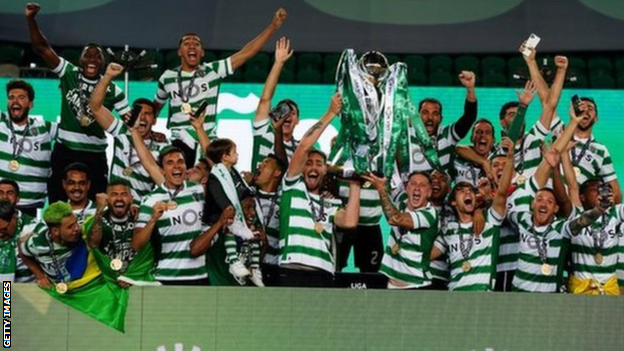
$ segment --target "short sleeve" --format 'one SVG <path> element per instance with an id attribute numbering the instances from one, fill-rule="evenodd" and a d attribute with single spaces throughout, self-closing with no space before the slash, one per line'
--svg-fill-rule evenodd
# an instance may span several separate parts
<path id="1" fill-rule="evenodd" d="M 433 212 L 428 209 L 413 211 L 408 211 L 412 219 L 413 223 L 413 230 L 420 229 L 424 229 L 428 228 L 437 227 L 437 216 L 435 210 Z"/>
<path id="2" fill-rule="evenodd" d="M 494 226 L 501 226 L 503 222 L 504 218 L 504 216 L 502 216 L 496 212 L 493 208 L 494 207 L 490 207 L 487 213 L 487 216 L 486 223 L 491 225 Z"/>
<path id="3" fill-rule="evenodd" d="M 155 95 L 154 100 L 161 105 L 163 105 L 167 102 L 168 98 L 168 95 L 165 89 L 164 80 L 164 73 L 159 79 L 158 81 L 156 94 Z"/>
<path id="4" fill-rule="evenodd" d="M 233 74 L 233 70 L 232 66 L 231 57 L 226 58 L 228 59 L 224 59 L 216 61 L 211 62 L 206 65 L 208 67 L 218 75 L 222 79 L 227 77 Z"/>
<path id="5" fill-rule="evenodd" d="M 602 178 L 604 183 L 610 182 L 617 179 L 617 175 L 616 175 L 611 157 L 609 151 L 605 146 L 604 152 L 604 156 L 602 164 L 599 170 L 599 174 Z"/>
<path id="6" fill-rule="evenodd" d="M 59 65 L 51 71 L 59 77 L 63 77 L 69 68 L 71 70 L 74 66 L 68 61 L 61 57 L 59 57 L 60 59 Z"/>
<path id="7" fill-rule="evenodd" d="M 152 212 L 153 204 L 151 204 L 150 198 L 146 196 L 140 204 L 139 215 L 136 223 L 136 227 L 139 228 L 145 227 L 151 218 L 152 216 Z"/>
<path id="8" fill-rule="evenodd" d="M 115 110 L 121 115 L 125 115 L 131 111 L 130 107 L 128 106 L 128 102 L 124 93 L 116 84 L 112 83 L 114 92 L 113 101 Z"/>
<path id="9" fill-rule="evenodd" d="M 117 137 L 118 136 L 125 133 L 125 127 L 121 121 L 119 119 L 115 118 L 109 127 L 106 131 L 112 135 Z"/>
<path id="10" fill-rule="evenodd" d="M 283 192 L 287 192 L 287 191 L 295 189 L 299 184 L 303 182 L 303 176 L 304 175 L 300 174 L 298 176 L 292 177 L 285 176 L 283 182 L 283 187 L 282 185 Z"/>
<path id="11" fill-rule="evenodd" d="M 272 133 L 271 126 L 271 124 L 269 118 L 266 118 L 259 121 L 254 121 L 252 125 L 253 131 L 253 136 L 262 136 L 267 134 Z"/>
<path id="12" fill-rule="evenodd" d="M 447 252 L 447 244 L 445 239 L 443 235 L 438 235 L 434 242 L 434 246 L 444 254 L 448 253 Z"/>

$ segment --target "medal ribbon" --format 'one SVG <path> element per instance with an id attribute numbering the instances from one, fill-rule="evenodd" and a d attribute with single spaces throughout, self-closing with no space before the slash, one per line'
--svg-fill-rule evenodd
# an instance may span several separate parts
<path id="1" fill-rule="evenodd" d="M 22 139 L 18 141 L 17 138 L 17 133 L 13 126 L 13 122 L 9 119 L 7 123 L 11 132 L 11 141 L 13 149 L 12 154 L 12 159 L 17 160 L 23 151 L 23 147 L 25 140 L 29 133 L 30 120 L 27 116 L 27 122 Z"/>
<path id="2" fill-rule="evenodd" d="M 200 70 L 198 69 L 194 72 L 188 85 L 185 90 L 184 88 L 183 90 L 182 81 L 182 70 L 181 67 L 178 71 L 177 82 L 178 80 L 178 92 L 182 102 L 187 103 L 190 99 L 190 95 L 192 91 L 194 84 L 195 79 L 199 76 L 199 74 Z"/>
<path id="3" fill-rule="evenodd" d="M 585 230 L 591 230 L 592 241 L 594 245 L 594 249 L 599 252 L 601 251 L 608 236 L 608 234 L 605 230 L 608 223 L 608 217 L 603 213 L 601 220 L 600 230 L 592 230 L 588 228 Z"/>
<path id="4" fill-rule="evenodd" d="M 469 235 L 469 240 L 464 240 L 464 235 L 462 231 L 462 228 L 460 227 L 458 232 L 460 241 L 460 249 L 462 256 L 464 260 L 468 260 L 470 255 L 470 253 L 474 244 L 474 238 L 471 232 Z"/>
<path id="5" fill-rule="evenodd" d="M 65 283 L 65 278 L 62 272 L 56 256 L 54 246 L 52 241 L 50 237 L 50 233 L 49 232 L 46 236 L 47 241 L 50 249 L 50 255 L 53 263 L 53 267 L 55 272 L 55 280 L 56 282 Z"/>
<path id="6" fill-rule="evenodd" d="M 538 243 L 537 247 L 539 256 L 542 263 L 546 264 L 548 259 L 547 252 L 547 235 L 549 232 L 550 226 L 544 231 L 543 236 L 541 240 L 535 231 L 533 226 L 531 226 L 530 234 L 536 239 Z"/>
<path id="7" fill-rule="evenodd" d="M 572 157 L 572 161 L 574 166 L 578 166 L 584 156 L 588 150 L 592 142 L 592 138 L 590 137 L 587 142 L 585 142 L 581 149 L 581 151 L 577 159 L 576 152 L 576 147 L 575 147 L 571 149 Z"/>

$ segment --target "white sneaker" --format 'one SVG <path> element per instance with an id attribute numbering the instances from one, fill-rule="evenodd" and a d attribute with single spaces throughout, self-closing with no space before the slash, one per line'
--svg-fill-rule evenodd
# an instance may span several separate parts
<path id="1" fill-rule="evenodd" d="M 237 279 L 246 277 L 251 275 L 251 273 L 244 265 L 241 261 L 237 260 L 229 265 L 229 273 L 233 275 Z"/>
<path id="2" fill-rule="evenodd" d="M 264 283 L 263 283 L 261 270 L 259 268 L 257 269 L 253 269 L 250 278 L 249 276 L 249 280 L 257 286 L 260 287 L 265 287 Z"/>
<path id="3" fill-rule="evenodd" d="M 254 236 L 251 230 L 245 226 L 242 222 L 238 221 L 234 221 L 228 228 L 232 234 L 239 237 L 244 240 L 249 240 L 254 238 Z"/>

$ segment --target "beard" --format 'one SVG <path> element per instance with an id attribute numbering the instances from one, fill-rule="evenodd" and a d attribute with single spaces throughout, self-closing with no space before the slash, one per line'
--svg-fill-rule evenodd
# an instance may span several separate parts
<path id="1" fill-rule="evenodd" d="M 578 129 L 585 132 L 586 131 L 590 130 L 593 126 L 595 124 L 595 120 L 591 120 L 587 126 L 582 126 L 582 124 L 580 124 L 578 125 Z"/>
<path id="2" fill-rule="evenodd" d="M 11 121 L 18 124 L 26 120 L 29 114 L 29 108 L 27 107 L 25 108 L 23 108 L 21 114 L 16 116 L 12 113 L 12 109 L 8 109 L 10 110 L 8 111 Z"/>

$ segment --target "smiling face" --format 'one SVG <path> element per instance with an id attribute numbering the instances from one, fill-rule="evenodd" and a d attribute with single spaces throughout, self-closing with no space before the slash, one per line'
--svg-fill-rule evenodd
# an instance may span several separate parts
<path id="1" fill-rule="evenodd" d="M 431 196 L 432 192 L 431 183 L 428 177 L 423 174 L 413 174 L 408 180 L 406 187 L 406 193 L 408 197 L 408 209 L 413 210 L 418 209 L 423 207 L 427 204 L 428 200 Z"/>
<path id="2" fill-rule="evenodd" d="M 454 197 L 451 202 L 451 205 L 456 209 L 458 213 L 468 214 L 472 214 L 476 208 L 476 193 L 475 188 L 470 184 L 465 182 L 461 182 L 456 185 L 454 192 Z"/>
<path id="3" fill-rule="evenodd" d="M 443 202 L 445 198 L 448 194 L 450 190 L 450 183 L 449 178 L 446 174 L 436 170 L 432 173 L 430 177 L 431 183 L 431 189 L 432 191 L 431 200 L 435 202 Z"/>
<path id="4" fill-rule="evenodd" d="M 145 139 L 150 135 L 152 127 L 155 125 L 156 119 L 154 114 L 154 110 L 151 106 L 144 104 L 140 104 L 141 108 L 141 111 L 138 118 L 138 130 L 141 136 Z"/>
<path id="5" fill-rule="evenodd" d="M 304 181 L 309 192 L 318 192 L 323 184 L 323 179 L 327 171 L 327 167 L 325 158 L 321 155 L 317 153 L 310 153 L 307 158 L 303 173 L 304 177 Z"/>
<path id="6" fill-rule="evenodd" d="M 554 195 L 552 191 L 541 189 L 543 190 L 538 191 L 532 203 L 533 217 L 533 222 L 535 226 L 543 226 L 551 223 L 559 209 L 557 202 Z"/>
<path id="7" fill-rule="evenodd" d="M 56 241 L 60 241 L 61 243 L 68 244 L 77 243 L 81 235 L 79 226 L 76 218 L 74 214 L 73 214 L 62 219 L 60 224 L 52 226 L 50 230 L 51 238 Z"/>
<path id="8" fill-rule="evenodd" d="M 244 217 L 248 225 L 254 224 L 253 223 L 256 216 L 255 201 L 253 197 L 247 197 L 242 201 L 241 205 Z"/>
<path id="9" fill-rule="evenodd" d="M 66 178 L 63 180 L 62 184 L 67 196 L 71 202 L 76 203 L 81 203 L 86 200 L 90 186 L 90 182 L 87 177 L 87 174 L 83 172 L 75 170 L 70 170 L 67 174 Z"/>
<path id="10" fill-rule="evenodd" d="M 588 210 L 594 208 L 599 205 L 599 198 L 598 200 L 600 183 L 599 181 L 587 181 L 590 182 L 586 185 L 584 184 L 581 189 L 583 191 L 580 195 L 580 199 L 582 203 L 585 210 Z"/>
<path id="11" fill-rule="evenodd" d="M 281 173 L 278 168 L 277 162 L 274 158 L 266 157 L 258 166 L 254 178 L 253 183 L 261 188 L 269 184 L 272 180 L 281 175 Z"/>
<path id="12" fill-rule="evenodd" d="M 421 118 L 429 135 L 436 135 L 439 126 L 442 118 L 440 105 L 438 103 L 430 102 L 426 102 L 421 105 L 420 114 Z"/>
<path id="13" fill-rule="evenodd" d="M 597 115 L 596 108 L 595 104 L 589 101 L 584 100 L 585 106 L 581 107 L 583 118 L 578 127 L 580 130 L 585 131 L 590 130 L 597 121 Z"/>
<path id="14" fill-rule="evenodd" d="M 178 52 L 183 68 L 194 69 L 199 66 L 203 57 L 204 57 L 204 52 L 200 38 L 196 35 L 185 35 L 181 40 L 179 47 Z"/>
<path id="15" fill-rule="evenodd" d="M 494 177 L 494 181 L 497 186 L 499 186 L 503 173 L 505 166 L 507 162 L 507 158 L 502 155 L 501 155 L 494 157 L 491 161 L 491 166 Z M 513 171 L 512 172 L 512 179 L 515 174 L 515 170 Z"/>
<path id="16" fill-rule="evenodd" d="M 162 159 L 162 171 L 165 178 L 166 184 L 171 187 L 178 187 L 182 185 L 186 177 L 186 166 L 183 154 L 180 152 L 172 152 L 165 155 Z"/>
<path id="17" fill-rule="evenodd" d="M 485 122 L 478 122 L 473 129 L 473 133 L 471 139 L 475 152 L 480 155 L 486 157 L 490 152 L 493 146 L 494 142 L 494 132 L 492 127 L 489 123 Z"/>
<path id="18" fill-rule="evenodd" d="M 88 46 L 84 48 L 79 61 L 83 73 L 85 77 L 92 79 L 98 77 L 100 70 L 104 64 L 104 57 L 103 53 L 99 47 L 92 46 Z"/>
<path id="19" fill-rule="evenodd" d="M 27 91 L 23 89 L 11 89 L 8 93 L 7 111 L 12 121 L 16 124 L 20 124 L 25 123 L 30 111 L 33 107 L 33 103 L 30 99 Z"/>
<path id="20" fill-rule="evenodd" d="M 108 207 L 112 215 L 117 218 L 124 218 L 127 214 L 129 210 L 132 203 L 133 198 L 128 187 L 122 184 L 114 185 L 108 187 L 107 191 L 108 201 Z"/>

